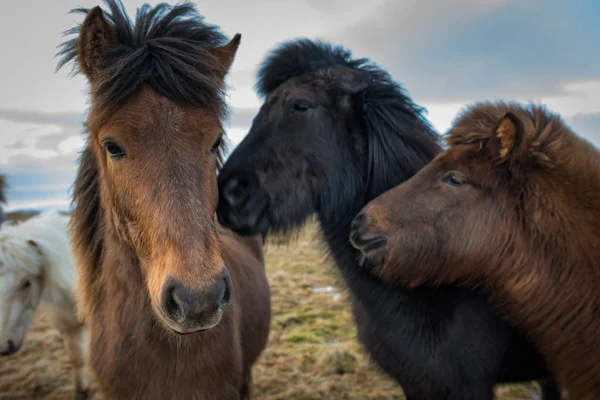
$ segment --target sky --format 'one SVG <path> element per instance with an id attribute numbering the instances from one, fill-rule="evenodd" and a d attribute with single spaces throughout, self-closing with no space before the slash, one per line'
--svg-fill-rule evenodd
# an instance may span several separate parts
<path id="1" fill-rule="evenodd" d="M 227 129 L 232 148 L 243 139 L 261 102 L 253 90 L 257 67 L 269 51 L 281 42 L 300 37 L 325 40 L 348 47 L 356 57 L 367 57 L 384 68 L 407 89 L 414 100 L 428 110 L 428 118 L 440 133 L 444 133 L 460 109 L 475 101 L 500 99 L 542 103 L 562 116 L 577 133 L 600 147 L 600 23 L 600 0 L 375 0 L 365 1 L 345 0 L 206 0 L 195 2 L 208 23 L 219 25 L 229 37 L 238 32 L 242 34 L 242 42 L 227 80 L 232 117 Z M 64 40 L 60 34 L 82 20 L 78 15 L 69 15 L 67 11 L 78 6 L 91 7 L 99 4 L 99 0 L 28 0 L 3 5 L 0 17 L 0 43 L 2 50 L 0 70 L 0 173 L 9 175 L 8 210 L 47 207 L 67 208 L 78 156 L 83 144 L 82 122 L 87 109 L 86 82 L 82 76 L 70 77 L 67 68 L 56 73 L 56 46 Z M 131 15 L 144 1 L 124 0 L 127 9 Z"/>

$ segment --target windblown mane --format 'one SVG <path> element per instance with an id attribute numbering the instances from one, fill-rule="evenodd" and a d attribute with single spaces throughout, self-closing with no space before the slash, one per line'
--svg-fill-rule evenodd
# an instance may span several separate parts
<path id="1" fill-rule="evenodd" d="M 373 197 L 388 189 L 390 180 L 407 179 L 428 162 L 440 151 L 440 138 L 424 116 L 426 110 L 413 102 L 406 91 L 399 83 L 395 82 L 387 72 L 366 58 L 353 58 L 349 49 L 321 41 L 314 41 L 304 38 L 282 43 L 270 53 L 260 67 L 257 76 L 256 92 L 262 97 L 266 96 L 290 78 L 309 74 L 320 69 L 342 66 L 367 72 L 373 77 L 370 85 L 353 99 L 357 111 L 362 114 L 366 129 L 368 148 L 368 196 Z"/>
<path id="2" fill-rule="evenodd" d="M 7 180 L 5 175 L 0 175 L 0 203 L 2 203 L 6 204 L 7 200 L 6 196 L 6 192 Z"/>
<path id="3" fill-rule="evenodd" d="M 562 147 L 561 143 L 567 138 L 575 139 L 577 137 L 567 126 L 559 115 L 551 112 L 546 107 L 532 103 L 525 106 L 514 102 L 479 102 L 463 110 L 453 123 L 453 128 L 449 131 L 446 139 L 449 146 L 464 145 L 475 145 L 482 146 L 494 139 L 498 122 L 509 112 L 518 117 L 524 136 L 518 146 L 518 152 L 528 152 L 530 159 L 535 160 L 538 165 L 550 167 L 552 163 L 558 161 L 559 154 L 553 154 Z"/>
<path id="4" fill-rule="evenodd" d="M 204 107 L 214 110 L 221 117 L 225 116 L 227 109 L 225 100 L 223 80 L 216 75 L 220 65 L 218 59 L 210 50 L 226 44 L 226 37 L 220 32 L 218 27 L 206 24 L 203 16 L 198 14 L 193 4 L 188 2 L 174 6 L 162 3 L 153 8 L 145 4 L 137 10 L 135 21 L 131 21 L 120 0 L 104 0 L 109 12 L 105 14 L 107 21 L 116 31 L 119 43 L 107 51 L 93 95 L 100 104 L 100 109 L 113 110 L 144 84 L 149 84 L 153 90 L 174 102 L 186 106 Z M 56 70 L 71 62 L 73 75 L 81 72 L 77 59 L 77 42 L 80 29 L 80 24 L 63 34 L 76 36 L 60 45 L 58 55 L 60 59 Z M 87 15 L 89 9 L 80 8 L 70 11 L 78 14 Z"/>
<path id="5" fill-rule="evenodd" d="M 205 24 L 202 16 L 198 14 L 193 4 L 188 2 L 174 6 L 162 3 L 152 9 L 147 3 L 137 10 L 135 21 L 130 20 L 120 0 L 104 0 L 109 12 L 105 13 L 106 20 L 116 31 L 119 43 L 108 50 L 92 93 L 96 111 L 112 112 L 146 83 L 157 93 L 182 106 L 200 107 L 212 110 L 221 120 L 227 116 L 223 78 L 216 74 L 221 68 L 220 61 L 212 51 L 226 43 L 226 38 L 216 26 Z M 78 171 L 73 189 L 73 216 L 70 227 L 75 255 L 79 264 L 78 295 L 78 313 L 83 319 L 88 315 L 98 292 L 97 284 L 103 251 L 103 209 L 100 197 L 99 168 L 89 141 L 81 156 Z M 81 24 L 67 31 L 64 35 L 78 35 L 59 46 L 57 70 L 71 62 L 73 75 L 82 72 L 77 59 L 77 43 Z M 88 9 L 80 8 L 71 11 L 78 14 L 87 15 Z M 218 167 L 222 163 L 222 145 L 217 155 Z"/>

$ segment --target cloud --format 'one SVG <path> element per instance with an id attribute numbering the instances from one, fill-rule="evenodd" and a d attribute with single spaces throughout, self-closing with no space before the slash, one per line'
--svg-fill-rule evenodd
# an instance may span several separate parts
<path id="1" fill-rule="evenodd" d="M 360 56 L 367 56 L 390 71 L 396 80 L 403 82 L 415 98 L 422 102 L 459 102 L 498 98 L 532 98 L 564 94 L 562 83 L 600 78 L 600 27 L 595 18 L 600 12 L 600 3 L 563 2 L 559 0 L 540 1 L 498 0 L 482 2 L 463 0 L 449 2 L 442 0 L 409 3 L 390 0 L 375 13 L 350 27 L 328 35 L 328 39 L 347 46 Z"/>
<path id="2" fill-rule="evenodd" d="M 565 119 L 565 120 L 577 134 L 585 137 L 598 147 L 600 148 L 600 112 L 592 113 L 587 114 L 581 113 Z"/>

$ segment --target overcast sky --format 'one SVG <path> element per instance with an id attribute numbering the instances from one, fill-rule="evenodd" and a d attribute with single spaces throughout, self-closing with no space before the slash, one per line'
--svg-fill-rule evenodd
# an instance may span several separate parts
<path id="1" fill-rule="evenodd" d="M 195 2 L 208 23 L 219 25 L 229 37 L 238 32 L 242 33 L 242 42 L 228 80 L 233 111 L 229 136 L 233 146 L 243 138 L 260 103 L 253 90 L 257 66 L 269 50 L 282 41 L 299 37 L 320 38 L 349 47 L 357 57 L 368 57 L 386 69 L 407 88 L 414 100 L 428 109 L 430 121 L 443 134 L 460 108 L 473 101 L 499 99 L 541 102 L 562 115 L 579 134 L 600 146 L 600 0 L 369 0 L 207 0 Z M 86 108 L 85 83 L 83 77 L 69 78 L 67 70 L 54 74 L 56 46 L 63 40 L 60 33 L 80 21 L 79 16 L 66 14 L 76 6 L 94 7 L 99 0 L 29 0 L 4 4 L 0 16 L 0 43 L 2 47 L 0 97 L 0 172 L 9 176 L 9 210 L 41 206 L 66 207 L 78 156 L 82 144 L 81 123 Z M 125 4 L 131 15 L 144 1 L 125 0 Z"/>

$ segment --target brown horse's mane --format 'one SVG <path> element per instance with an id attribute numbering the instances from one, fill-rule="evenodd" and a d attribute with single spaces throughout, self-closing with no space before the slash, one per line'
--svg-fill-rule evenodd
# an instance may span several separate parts
<path id="1" fill-rule="evenodd" d="M 217 75 L 220 68 L 220 61 L 211 50 L 226 44 L 226 38 L 217 27 L 204 23 L 204 17 L 198 14 L 193 4 L 188 2 L 173 6 L 162 3 L 153 8 L 148 3 L 140 7 L 133 22 L 129 17 L 121 2 L 117 0 L 104 0 L 109 11 L 103 14 L 116 33 L 118 44 L 107 50 L 92 94 L 99 110 L 113 110 L 120 105 L 143 85 L 148 84 L 153 90 L 180 105 L 200 107 L 215 111 L 220 118 L 227 115 L 224 81 Z M 66 41 L 59 46 L 57 70 L 70 63 L 73 75 L 82 72 L 77 59 L 78 39 L 81 26 L 79 25 L 63 33 L 76 36 Z M 77 8 L 70 12 L 85 15 L 91 10 L 84 8 Z"/>
<path id="2" fill-rule="evenodd" d="M 454 146 L 472 146 L 477 151 L 492 147 L 491 151 L 485 152 L 505 175 L 499 175 L 506 179 L 500 192 L 510 191 L 512 198 L 516 200 L 516 210 L 509 211 L 515 218 L 508 227 L 511 233 L 499 232 L 499 238 L 509 235 L 511 243 L 503 245 L 509 250 L 507 254 L 500 253 L 488 264 L 500 266 L 493 271 L 476 273 L 485 287 L 493 288 L 492 294 L 509 303 L 510 314 L 517 315 L 539 342 L 544 354 L 550 354 L 559 376 L 575 399 L 591 399 L 600 394 L 600 381 L 597 374 L 600 358 L 597 343 L 600 332 L 600 217 L 600 153 L 592 144 L 574 134 L 559 116 L 538 105 L 524 105 L 501 103 L 480 103 L 470 108 L 458 117 L 447 137 L 451 150 Z M 519 135 L 505 135 L 498 123 L 511 114 Z M 454 265 L 452 275 L 467 277 L 468 273 L 459 271 L 462 266 Z"/>
<path id="3" fill-rule="evenodd" d="M 163 3 L 153 8 L 146 4 L 138 10 L 135 21 L 130 20 L 122 4 L 116 0 L 104 0 L 110 12 L 105 13 L 106 20 L 117 33 L 118 44 L 109 49 L 96 83 L 91 88 L 94 104 L 87 127 L 111 113 L 144 85 L 148 85 L 155 91 L 177 104 L 184 106 L 202 107 L 214 113 L 222 120 L 227 115 L 228 109 L 224 96 L 225 90 L 222 77 L 216 75 L 221 68 L 219 58 L 210 51 L 226 43 L 226 38 L 216 26 L 207 25 L 191 3 L 173 6 Z M 91 312 L 98 290 L 98 279 L 104 246 L 103 217 L 104 212 L 100 197 L 99 169 L 88 137 L 88 143 L 80 158 L 78 171 L 72 191 L 73 214 L 71 222 L 71 228 L 74 251 L 80 265 L 78 312 L 83 319 Z M 83 73 L 77 61 L 78 39 L 81 25 L 66 31 L 64 35 L 77 35 L 59 46 L 59 61 L 57 69 L 72 63 L 72 74 Z M 217 154 L 218 168 L 222 163 L 224 146 L 220 147 Z M 88 9 L 80 8 L 71 11 L 78 14 L 87 15 Z"/>

